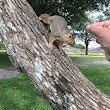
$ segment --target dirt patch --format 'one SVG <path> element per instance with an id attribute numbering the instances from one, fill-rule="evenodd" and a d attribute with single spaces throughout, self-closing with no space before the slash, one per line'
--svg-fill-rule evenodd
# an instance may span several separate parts
<path id="1" fill-rule="evenodd" d="M 106 71 L 110 73 L 110 69 L 106 69 Z"/>
<path id="2" fill-rule="evenodd" d="M 97 66 L 110 65 L 110 62 L 106 61 L 97 61 L 93 62 L 87 62 L 75 63 L 76 66 L 81 67 L 88 67 Z"/>
<path id="3" fill-rule="evenodd" d="M 18 69 L 11 67 L 13 68 L 10 68 L 0 69 L 0 79 L 6 79 L 15 77 L 22 74 L 17 70 Z"/>

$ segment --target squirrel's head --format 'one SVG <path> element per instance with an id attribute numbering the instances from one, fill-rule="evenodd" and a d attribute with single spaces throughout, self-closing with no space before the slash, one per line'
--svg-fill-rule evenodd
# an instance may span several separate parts
<path id="1" fill-rule="evenodd" d="M 39 16 L 39 20 L 43 22 L 44 23 L 48 24 L 48 20 L 50 16 L 51 15 L 46 14 L 42 14 Z"/>
<path id="2" fill-rule="evenodd" d="M 66 43 L 70 45 L 74 44 L 75 42 L 71 33 L 69 32 L 71 31 L 66 30 L 64 31 L 63 32 L 63 39 L 64 43 Z"/>

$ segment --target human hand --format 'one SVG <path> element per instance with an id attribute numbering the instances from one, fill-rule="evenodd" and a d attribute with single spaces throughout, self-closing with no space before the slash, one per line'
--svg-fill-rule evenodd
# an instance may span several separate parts
<path id="1" fill-rule="evenodd" d="M 97 43 L 101 44 L 101 45 L 103 48 L 104 49 L 107 60 L 109 60 L 110 62 L 110 21 L 105 21 L 101 22 L 93 24 L 86 26 L 86 30 L 90 33 L 94 34 L 96 37 L 96 39 Z"/>

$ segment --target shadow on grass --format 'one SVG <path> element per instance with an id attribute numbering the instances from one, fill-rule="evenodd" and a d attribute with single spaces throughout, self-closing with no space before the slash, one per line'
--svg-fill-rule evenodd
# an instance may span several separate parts
<path id="1" fill-rule="evenodd" d="M 5 53 L 1 54 L 0 55 L 0 68 L 4 68 L 13 66 L 11 62 L 10 62 L 7 54 Z"/>

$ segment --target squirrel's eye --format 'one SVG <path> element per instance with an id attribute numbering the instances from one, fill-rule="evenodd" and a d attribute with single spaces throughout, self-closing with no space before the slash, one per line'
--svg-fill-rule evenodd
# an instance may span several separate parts
<path id="1" fill-rule="evenodd" d="M 72 38 L 72 36 L 69 36 L 69 38 Z"/>

